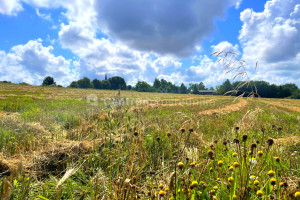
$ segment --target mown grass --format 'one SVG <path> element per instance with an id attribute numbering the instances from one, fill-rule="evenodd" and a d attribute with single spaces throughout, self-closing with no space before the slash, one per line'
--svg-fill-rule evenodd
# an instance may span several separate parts
<path id="1" fill-rule="evenodd" d="M 202 110 L 221 108 L 235 103 L 233 98 L 214 96 L 205 97 L 209 99 L 216 99 L 213 104 L 189 105 L 177 105 L 174 101 L 154 107 L 143 105 L 126 105 L 119 109 L 115 106 L 116 102 L 111 100 L 112 107 L 108 108 L 100 101 L 97 107 L 85 102 L 85 97 L 90 94 L 96 94 L 100 99 L 117 97 L 117 91 L 106 91 L 62 89 L 23 86 L 5 86 L 0 87 L 1 94 L 12 95 L 0 100 L 0 146 L 2 157 L 0 164 L 1 198 L 14 199 L 231 199 L 296 199 L 295 194 L 299 191 L 300 169 L 299 142 L 294 139 L 300 136 L 300 116 L 299 112 L 274 107 L 254 99 L 245 99 L 249 103 L 237 111 L 201 115 Z M 157 98 L 185 100 L 191 98 L 200 100 L 203 96 L 192 95 L 154 94 L 130 92 L 121 93 L 121 97 L 137 99 L 149 98 L 153 100 Z M 57 185 L 69 168 L 76 172 L 68 176 L 63 184 Z M 293 105 L 293 100 L 288 100 L 288 105 Z M 129 110 L 133 106 L 140 109 Z M 289 138 L 293 138 L 292 143 Z"/>

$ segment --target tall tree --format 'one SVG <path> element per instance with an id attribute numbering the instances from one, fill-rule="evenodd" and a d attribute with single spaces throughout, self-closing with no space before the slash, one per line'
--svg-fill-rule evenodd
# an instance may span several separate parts
<path id="1" fill-rule="evenodd" d="M 42 85 L 45 86 L 55 85 L 57 83 L 54 82 L 54 78 L 50 76 L 48 76 L 44 78 Z"/>
<path id="2" fill-rule="evenodd" d="M 78 87 L 81 88 L 93 88 L 92 82 L 91 82 L 89 78 L 85 77 L 82 79 L 78 80 Z"/>
<path id="3" fill-rule="evenodd" d="M 102 86 L 101 81 L 97 79 L 94 79 L 92 82 L 95 89 L 103 89 Z"/>
<path id="4" fill-rule="evenodd" d="M 227 79 L 223 84 L 217 87 L 217 93 L 223 95 L 227 92 L 233 90 L 233 88 L 229 80 Z"/>
<path id="5" fill-rule="evenodd" d="M 187 92 L 187 87 L 182 83 L 179 88 L 179 92 L 182 94 L 186 94 L 188 91 Z"/>
<path id="6" fill-rule="evenodd" d="M 121 77 L 117 76 L 115 76 L 108 79 L 109 83 L 110 81 L 111 89 L 115 90 L 119 89 L 124 90 L 126 90 L 126 84 L 125 80 Z"/>

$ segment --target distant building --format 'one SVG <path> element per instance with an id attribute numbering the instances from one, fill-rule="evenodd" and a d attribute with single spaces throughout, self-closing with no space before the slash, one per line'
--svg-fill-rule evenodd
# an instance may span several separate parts
<path id="1" fill-rule="evenodd" d="M 214 90 L 199 90 L 199 92 L 198 90 L 199 94 L 204 95 L 211 95 L 217 92 Z"/>

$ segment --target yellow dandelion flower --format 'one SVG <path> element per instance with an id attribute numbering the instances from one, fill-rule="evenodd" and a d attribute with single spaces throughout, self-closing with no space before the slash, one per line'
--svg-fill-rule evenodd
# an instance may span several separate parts
<path id="1" fill-rule="evenodd" d="M 198 182 L 197 181 L 193 181 L 191 184 L 191 188 L 197 187 L 198 186 Z"/>
<path id="2" fill-rule="evenodd" d="M 271 178 L 272 177 L 275 175 L 275 171 L 271 170 L 268 172 L 268 174 Z"/>
<path id="3" fill-rule="evenodd" d="M 263 196 L 263 192 L 260 190 L 258 190 L 256 194 L 257 194 L 258 197 L 262 197 Z"/>
<path id="4" fill-rule="evenodd" d="M 224 163 L 223 162 L 221 159 L 219 162 L 218 160 L 218 166 L 221 167 L 222 167 Z"/>
<path id="5" fill-rule="evenodd" d="M 235 168 L 239 167 L 239 163 L 238 162 L 234 162 L 233 165 Z"/>
<path id="6" fill-rule="evenodd" d="M 162 196 L 166 195 L 165 191 L 161 190 L 159 192 L 160 197 L 161 196 Z"/>

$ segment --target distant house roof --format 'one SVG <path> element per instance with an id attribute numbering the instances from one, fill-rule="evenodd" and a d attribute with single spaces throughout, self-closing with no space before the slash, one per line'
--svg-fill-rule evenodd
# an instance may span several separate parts
<path id="1" fill-rule="evenodd" d="M 202 93 L 215 93 L 217 91 L 213 90 L 200 90 L 197 92 Z"/>

